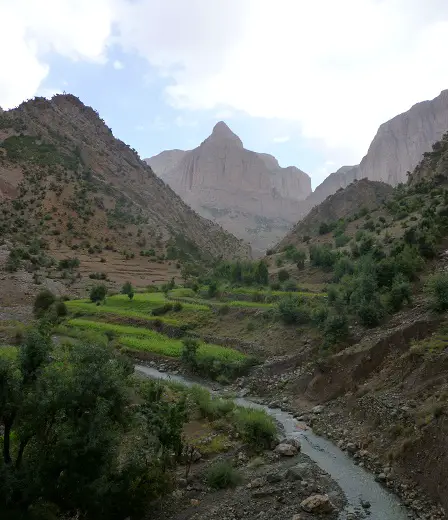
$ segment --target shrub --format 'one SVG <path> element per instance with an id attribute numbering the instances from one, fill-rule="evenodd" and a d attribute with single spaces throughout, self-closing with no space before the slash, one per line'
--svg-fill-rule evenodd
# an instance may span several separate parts
<path id="1" fill-rule="evenodd" d="M 94 302 L 98 303 L 104 300 L 107 294 L 107 288 L 104 284 L 101 284 L 93 286 L 90 292 L 90 296 L 89 296 L 91 301 Z"/>
<path id="2" fill-rule="evenodd" d="M 79 267 L 80 263 L 79 259 L 75 257 L 73 258 L 68 258 L 60 260 L 58 264 L 58 268 L 59 270 L 68 269 L 73 269 Z"/>
<path id="3" fill-rule="evenodd" d="M 210 298 L 214 298 L 218 293 L 219 288 L 218 287 L 218 283 L 215 281 L 211 281 L 208 287 L 207 294 L 207 296 Z"/>
<path id="4" fill-rule="evenodd" d="M 388 307 L 391 312 L 396 312 L 400 310 L 405 302 L 410 303 L 412 294 L 410 283 L 401 275 L 397 275 L 394 280 L 390 291 L 387 297 L 387 303 Z"/>
<path id="5" fill-rule="evenodd" d="M 259 410 L 251 408 L 239 408 L 235 413 L 235 422 L 237 429 L 243 440 L 245 442 L 251 445 L 251 447 L 257 450 L 261 450 L 269 448 L 276 437 L 276 426 L 272 417 L 267 414 L 264 410 Z"/>
<path id="6" fill-rule="evenodd" d="M 290 278 L 290 276 L 289 272 L 285 269 L 281 269 L 278 273 L 278 279 L 280 283 L 284 282 Z"/>
<path id="7" fill-rule="evenodd" d="M 68 310 L 66 304 L 62 301 L 58 301 L 55 305 L 55 312 L 57 317 L 64 317 L 68 315 Z"/>
<path id="8" fill-rule="evenodd" d="M 284 288 L 285 291 L 290 292 L 296 292 L 298 289 L 297 283 L 292 280 L 288 280 L 285 285 Z"/>
<path id="9" fill-rule="evenodd" d="M 327 318 L 324 325 L 324 334 L 327 345 L 329 343 L 334 344 L 339 342 L 346 338 L 348 334 L 348 321 L 346 315 L 341 313 L 331 313 Z"/>
<path id="10" fill-rule="evenodd" d="M 338 253 L 332 250 L 329 245 L 312 245 L 310 248 L 310 261 L 311 265 L 316 267 L 320 267 L 326 270 L 331 270 L 338 258 Z"/>
<path id="11" fill-rule="evenodd" d="M 319 305 L 313 309 L 311 315 L 311 319 L 314 324 L 315 325 L 319 327 L 324 323 L 326 322 L 328 315 L 328 311 L 329 313 L 328 307 L 324 305 Z"/>
<path id="12" fill-rule="evenodd" d="M 354 273 L 354 265 L 352 261 L 346 256 L 342 256 L 342 257 L 338 259 L 334 266 L 334 281 L 340 281 L 344 275 L 348 274 L 350 275 Z"/>
<path id="13" fill-rule="evenodd" d="M 341 234 L 335 237 L 335 247 L 338 248 L 343 247 L 350 241 L 350 237 L 344 234 Z"/>
<path id="14" fill-rule="evenodd" d="M 90 279 L 99 280 L 107 280 L 107 274 L 105 273 L 95 272 L 97 273 L 90 273 L 89 276 Z"/>
<path id="15" fill-rule="evenodd" d="M 55 295 L 51 291 L 47 290 L 42 290 L 36 297 L 34 302 L 33 311 L 35 317 L 39 318 L 43 316 L 50 308 L 56 300 Z"/>
<path id="16" fill-rule="evenodd" d="M 228 314 L 230 311 L 230 306 L 227 304 L 223 305 L 218 308 L 218 315 L 219 315 L 223 316 Z"/>
<path id="17" fill-rule="evenodd" d="M 193 368 L 197 368 L 197 351 L 199 347 L 199 341 L 195 339 L 191 338 L 187 338 L 183 340 L 183 344 L 181 356 L 182 361 L 189 366 Z"/>
<path id="18" fill-rule="evenodd" d="M 236 468 L 233 467 L 229 461 L 219 461 L 212 464 L 207 471 L 206 478 L 208 484 L 211 488 L 218 489 L 233 488 L 240 484 L 242 480 L 241 475 Z"/>
<path id="19" fill-rule="evenodd" d="M 277 307 L 280 317 L 284 323 L 288 325 L 298 323 L 301 317 L 301 311 L 300 306 L 302 302 L 301 298 L 293 295 L 283 296 L 279 301 Z"/>
<path id="20" fill-rule="evenodd" d="M 172 310 L 173 310 L 173 304 L 171 303 L 166 303 L 163 305 L 152 309 L 152 315 L 154 316 L 158 316 L 163 315 L 167 313 Z"/>
<path id="21" fill-rule="evenodd" d="M 181 302 L 175 302 L 173 305 L 173 311 L 176 312 L 180 312 L 183 308 L 183 306 Z"/>
<path id="22" fill-rule="evenodd" d="M 448 273 L 444 272 L 441 272 L 430 277 L 427 284 L 427 292 L 430 294 L 432 306 L 436 311 L 441 312 L 448 310 Z"/>
<path id="23" fill-rule="evenodd" d="M 381 321 L 384 316 L 384 309 L 379 298 L 371 301 L 363 301 L 357 309 L 357 313 L 360 320 L 363 325 L 367 327 L 373 327 L 378 325 Z"/>
<path id="24" fill-rule="evenodd" d="M 130 300 L 132 300 L 134 296 L 134 289 L 131 283 L 130 282 L 126 282 L 122 287 L 121 292 L 121 294 L 124 294 L 128 296 Z"/>

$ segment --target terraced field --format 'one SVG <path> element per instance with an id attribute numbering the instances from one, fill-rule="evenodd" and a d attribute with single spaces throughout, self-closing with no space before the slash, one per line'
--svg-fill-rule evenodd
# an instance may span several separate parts
<path id="1" fill-rule="evenodd" d="M 137 351 L 145 351 L 172 357 L 181 357 L 183 346 L 182 340 L 171 338 L 153 330 L 140 327 L 121 325 L 91 320 L 81 319 L 71 319 L 66 322 L 65 328 L 58 330 L 69 336 L 72 334 L 79 338 L 79 331 L 91 332 L 114 338 L 120 346 Z M 201 343 L 197 353 L 198 359 L 202 359 L 211 357 L 217 360 L 222 361 L 237 362 L 244 361 L 248 356 L 234 349 L 206 343 Z"/>

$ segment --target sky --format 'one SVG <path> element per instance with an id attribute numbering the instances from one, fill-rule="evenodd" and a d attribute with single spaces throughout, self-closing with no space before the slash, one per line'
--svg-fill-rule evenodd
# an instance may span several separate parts
<path id="1" fill-rule="evenodd" d="M 0 106 L 9 109 L 36 95 L 48 96 L 63 92 L 72 93 L 97 110 L 118 137 L 137 150 L 143 158 L 174 148 L 189 149 L 195 147 L 208 136 L 217 121 L 224 120 L 242 140 L 246 148 L 275 155 L 282 166 L 294 165 L 310 174 L 314 187 L 342 165 L 359 163 L 381 123 L 408 109 L 417 102 L 435 97 L 448 86 L 448 0 L 197 0 L 0 0 Z"/>

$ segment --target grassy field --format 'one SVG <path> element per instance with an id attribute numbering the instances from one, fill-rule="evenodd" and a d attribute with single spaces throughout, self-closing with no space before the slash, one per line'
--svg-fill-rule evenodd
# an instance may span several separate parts
<path id="1" fill-rule="evenodd" d="M 237 295 L 260 295 L 266 297 L 281 297 L 286 296 L 291 294 L 291 291 L 269 290 L 262 290 L 254 288 L 242 287 L 244 288 L 240 288 L 226 289 L 226 293 Z M 297 291 L 292 293 L 303 297 L 323 297 L 327 295 L 323 292 L 301 291 Z"/>
<path id="2" fill-rule="evenodd" d="M 5 359 L 14 360 L 17 358 L 18 354 L 18 349 L 16 346 L 0 345 L 0 359 Z"/>
<path id="3" fill-rule="evenodd" d="M 185 322 L 178 319 L 162 316 L 153 316 L 150 314 L 127 308 L 120 308 L 119 306 L 109 305 L 108 300 L 106 304 L 98 306 L 88 300 L 74 300 L 65 302 L 70 313 L 77 313 L 89 315 L 95 315 L 107 317 L 107 315 L 113 315 L 125 318 L 133 318 L 151 321 L 159 320 L 168 325 L 179 326 L 183 325 Z"/>
<path id="4" fill-rule="evenodd" d="M 99 333 L 104 335 L 107 332 L 116 337 L 119 344 L 133 350 L 146 351 L 173 357 L 180 357 L 182 352 L 183 342 L 178 339 L 174 339 L 152 330 L 139 327 L 120 325 L 81 319 L 72 319 L 67 321 L 65 334 L 70 335 L 70 328 L 75 334 L 79 331 L 88 331 L 95 334 Z M 247 357 L 242 353 L 233 349 L 211 344 L 202 343 L 197 351 L 198 359 L 210 357 L 223 361 L 244 361 Z"/>

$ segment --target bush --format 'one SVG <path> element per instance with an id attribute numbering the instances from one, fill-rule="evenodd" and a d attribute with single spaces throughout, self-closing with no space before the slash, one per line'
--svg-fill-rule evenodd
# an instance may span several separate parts
<path id="1" fill-rule="evenodd" d="M 278 273 L 278 279 L 280 283 L 282 283 L 286 281 L 290 278 L 290 276 L 289 272 L 285 269 L 281 269 Z"/>
<path id="2" fill-rule="evenodd" d="M 230 462 L 226 461 L 219 461 L 214 463 L 208 468 L 206 476 L 207 483 L 211 488 L 218 489 L 233 488 L 240 484 L 243 479 L 237 469 L 232 466 Z"/>
<path id="3" fill-rule="evenodd" d="M 36 297 L 33 308 L 33 312 L 36 318 L 42 317 L 50 308 L 56 300 L 55 295 L 51 291 L 47 290 L 42 290 Z"/>
<path id="4" fill-rule="evenodd" d="M 57 317 L 64 317 L 68 315 L 68 310 L 66 304 L 62 301 L 58 301 L 55 305 L 55 313 Z"/>
<path id="5" fill-rule="evenodd" d="M 218 283 L 215 281 L 211 281 L 208 287 L 207 294 L 208 298 L 214 298 L 218 293 L 218 289 L 219 291 Z"/>
<path id="6" fill-rule="evenodd" d="M 448 310 L 448 273 L 444 272 L 441 272 L 430 277 L 427 284 L 427 292 L 430 294 L 432 306 L 436 311 L 441 312 Z"/>
<path id="7" fill-rule="evenodd" d="M 89 296 L 91 301 L 94 302 L 98 303 L 104 300 L 107 294 L 107 288 L 104 284 L 101 284 L 93 286 L 90 292 L 90 296 Z"/>
<path id="8" fill-rule="evenodd" d="M 58 268 L 59 270 L 68 269 L 73 269 L 79 267 L 80 263 L 79 259 L 75 257 L 73 258 L 68 258 L 60 260 L 58 264 Z"/>
<path id="9" fill-rule="evenodd" d="M 388 307 L 391 312 L 396 312 L 400 310 L 405 302 L 410 303 L 412 298 L 412 293 L 410 283 L 401 275 L 397 275 L 394 280 L 390 291 L 387 297 L 387 303 Z"/>
<path id="10" fill-rule="evenodd" d="M 152 315 L 154 316 L 158 316 L 163 315 L 167 313 L 172 310 L 173 310 L 173 304 L 171 303 L 166 303 L 163 305 L 152 309 Z"/>
<path id="11" fill-rule="evenodd" d="M 132 300 L 134 296 L 134 289 L 131 283 L 129 282 L 127 282 L 122 286 L 121 293 L 128 296 L 130 300 Z"/>
<path id="12" fill-rule="evenodd" d="M 324 325 L 324 334 L 326 343 L 336 344 L 343 340 L 347 337 L 349 331 L 348 326 L 348 321 L 346 315 L 341 313 L 331 313 L 327 318 Z"/>
<path id="13" fill-rule="evenodd" d="M 185 338 L 183 341 L 183 345 L 182 349 L 181 358 L 184 363 L 192 368 L 197 368 L 197 351 L 199 347 L 199 341 L 195 339 L 191 338 Z"/>
<path id="14" fill-rule="evenodd" d="M 256 450 L 269 449 L 276 436 L 276 425 L 272 417 L 268 415 L 265 411 L 251 408 L 239 408 L 235 413 L 235 422 L 238 433 L 240 434 L 243 440 Z"/>
<path id="15" fill-rule="evenodd" d="M 312 245 L 309 250 L 310 254 L 310 262 L 312 266 L 319 267 L 326 270 L 331 270 L 333 267 L 339 256 L 336 252 L 332 250 L 330 246 L 326 245 Z"/>
<path id="16" fill-rule="evenodd" d="M 342 257 L 338 259 L 334 266 L 334 280 L 337 282 L 342 279 L 344 275 L 350 275 L 354 273 L 354 265 L 352 261 L 346 256 L 342 256 Z"/>
<path id="17" fill-rule="evenodd" d="M 341 234 L 335 237 L 335 247 L 338 248 L 343 247 L 350 241 L 350 237 L 344 234 Z"/>
<path id="18" fill-rule="evenodd" d="M 173 305 L 173 311 L 176 312 L 180 312 L 183 308 L 183 306 L 181 302 L 175 302 Z"/>
<path id="19" fill-rule="evenodd" d="M 378 326 L 384 316 L 384 308 L 379 299 L 374 299 L 371 301 L 363 301 L 357 309 L 357 313 L 362 325 L 368 327 Z"/>
<path id="20" fill-rule="evenodd" d="M 310 320 L 310 316 L 308 310 L 303 305 L 303 301 L 300 297 L 292 295 L 282 297 L 279 301 L 277 307 L 280 317 L 284 323 L 288 325 L 293 324 L 302 324 L 306 323 Z"/>

